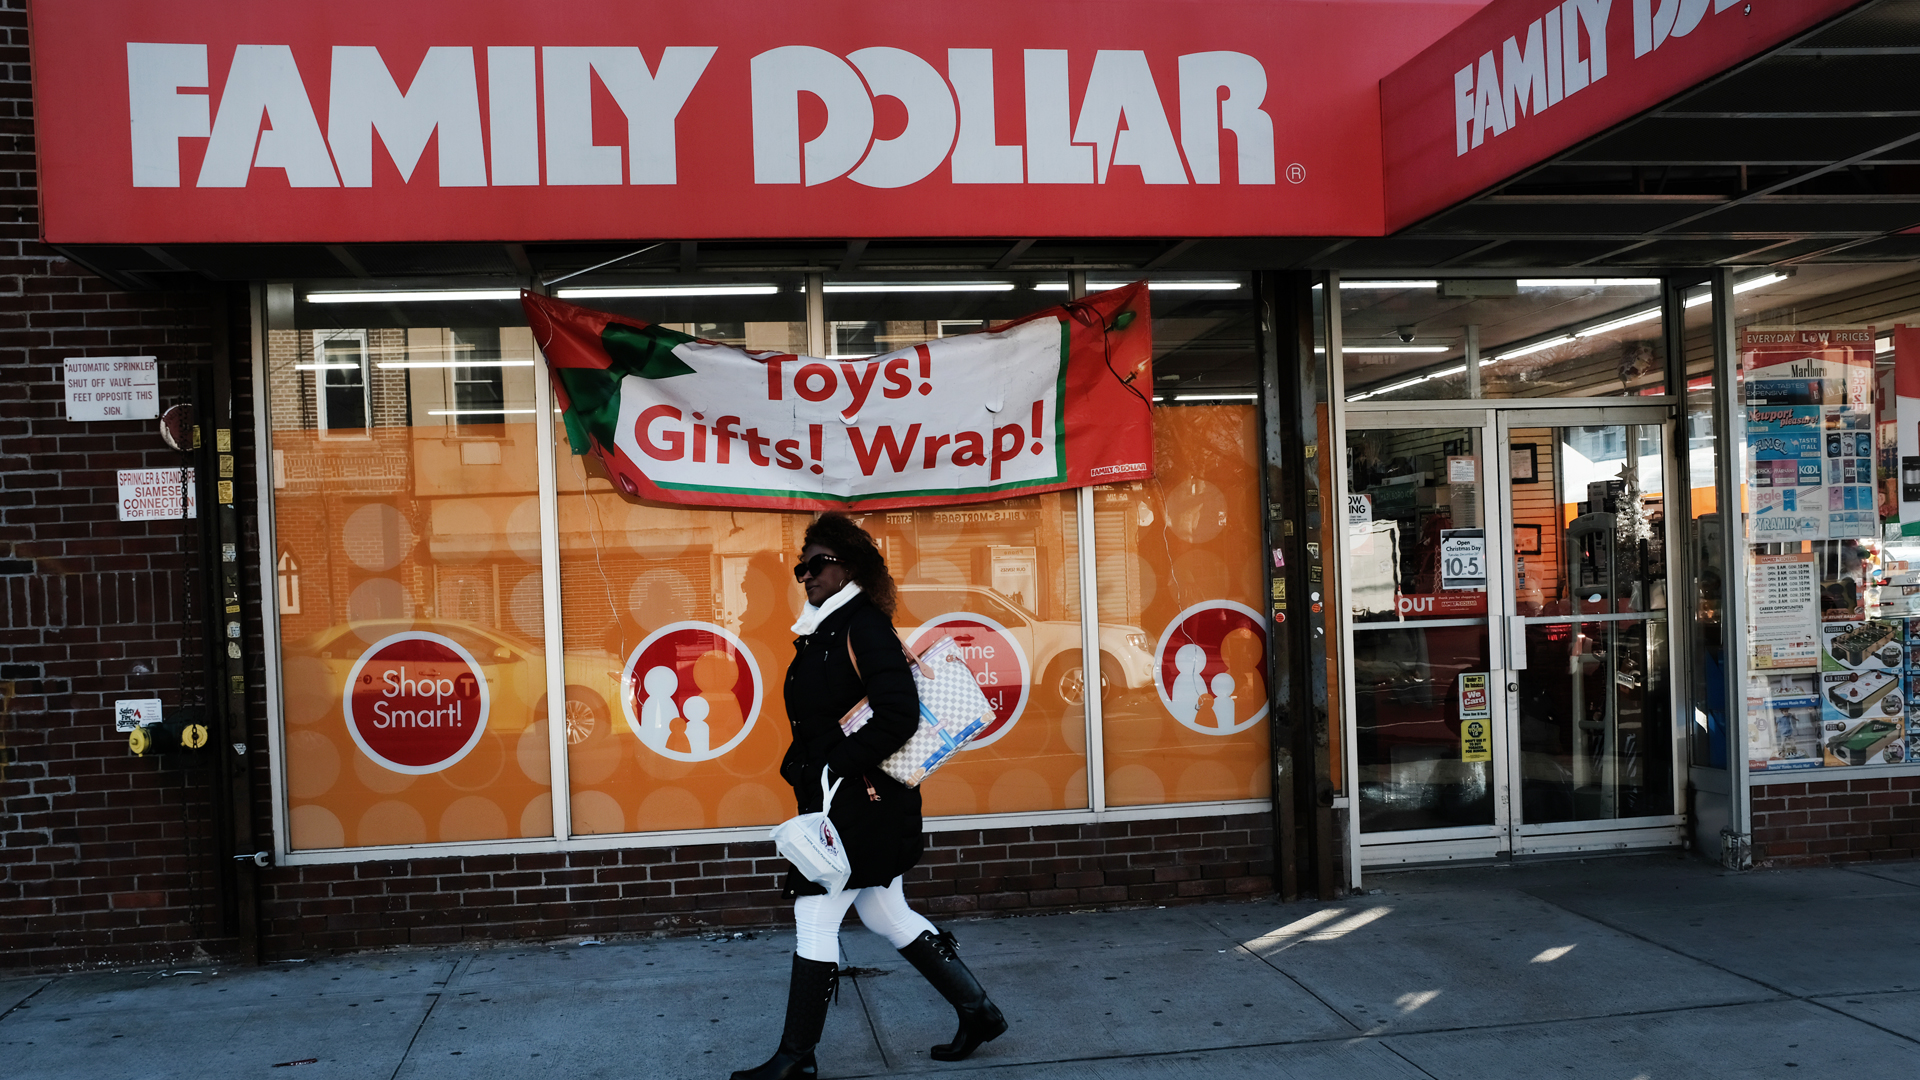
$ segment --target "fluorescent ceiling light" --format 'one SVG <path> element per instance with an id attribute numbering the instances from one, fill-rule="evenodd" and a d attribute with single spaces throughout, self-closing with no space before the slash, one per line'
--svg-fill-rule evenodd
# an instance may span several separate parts
<path id="1" fill-rule="evenodd" d="M 1737 283 L 1732 287 L 1732 293 L 1736 295 L 1786 280 L 1788 275 L 1776 272 Z M 1703 288 L 1699 293 L 1686 299 L 1685 306 L 1690 309 L 1711 301 L 1711 288 Z"/>
<path id="2" fill-rule="evenodd" d="M 1497 361 L 1503 361 L 1528 355 L 1575 341 L 1575 337 L 1568 335 L 1562 335 L 1496 355 L 1493 359 Z"/>
<path id="3" fill-rule="evenodd" d="M 294 365 L 294 371 L 358 370 L 360 365 L 356 363 L 310 363 Z"/>
<path id="4" fill-rule="evenodd" d="M 511 415 L 534 414 L 539 410 L 531 408 L 524 409 L 473 409 L 427 410 L 427 416 L 505 415 Z"/>
<path id="5" fill-rule="evenodd" d="M 1733 293 L 1738 294 L 1786 280 L 1788 275 L 1782 273 L 1775 272 L 1735 284 L 1732 288 Z"/>
<path id="6" fill-rule="evenodd" d="M 1436 371 L 1430 374 L 1429 378 L 1439 378 L 1464 373 L 1467 365 L 1463 364 L 1453 367 Z"/>
<path id="7" fill-rule="evenodd" d="M 780 292 L 780 286 L 768 284 L 745 284 L 740 285 L 672 286 L 615 286 L 564 288 L 557 290 L 556 296 L 566 299 L 589 298 L 745 296 L 771 295 Z"/>
<path id="8" fill-rule="evenodd" d="M 510 359 L 512 360 L 440 361 L 387 361 L 377 362 L 375 366 L 382 369 L 438 369 L 461 368 L 528 367 L 534 366 L 535 361 L 531 359 Z"/>
<path id="9" fill-rule="evenodd" d="M 1255 400 L 1258 396 L 1253 393 L 1219 393 L 1215 394 L 1174 394 L 1174 399 L 1180 401 L 1225 400 Z"/>
<path id="10" fill-rule="evenodd" d="M 1001 292 L 1012 291 L 1015 287 L 1012 283 L 1000 282 L 954 282 L 950 283 L 830 283 L 823 286 L 824 293 L 938 293 L 961 292 Z"/>
<path id="11" fill-rule="evenodd" d="M 520 293 L 517 289 L 471 289 L 467 290 L 392 291 L 348 291 L 307 293 L 305 299 L 311 303 L 397 303 L 518 300 Z"/>
<path id="12" fill-rule="evenodd" d="M 1576 331 L 1574 336 L 1581 338 L 1597 335 L 1656 319 L 1660 314 L 1660 308 L 1651 308 L 1637 312 L 1597 325 Z"/>
<path id="13" fill-rule="evenodd" d="M 1242 287 L 1242 283 L 1235 281 L 1164 281 L 1150 280 L 1148 284 L 1151 291 L 1232 291 Z M 1068 285 L 1062 282 L 1042 281 L 1033 286 L 1036 291 L 1060 292 L 1067 291 Z M 1088 282 L 1086 286 L 1090 291 L 1102 291 L 1121 287 L 1131 282 Z"/>
<path id="14" fill-rule="evenodd" d="M 1437 354 L 1451 351 L 1454 347 L 1442 345 L 1343 345 L 1342 354 Z M 1324 347 L 1316 347 L 1316 352 L 1324 352 Z"/>
<path id="15" fill-rule="evenodd" d="M 1387 394 L 1412 387 L 1428 381 L 1429 376 L 1420 376 L 1376 390 L 1369 392 L 1369 396 Z"/>
<path id="16" fill-rule="evenodd" d="M 1341 290 L 1401 290 L 1438 288 L 1437 280 L 1398 280 L 1376 281 L 1343 281 L 1339 282 Z"/>
<path id="17" fill-rule="evenodd" d="M 1543 279 L 1520 279 L 1517 283 L 1520 288 L 1583 288 L 1633 286 L 1637 287 L 1658 286 L 1661 279 L 1653 278 L 1547 278 Z"/>

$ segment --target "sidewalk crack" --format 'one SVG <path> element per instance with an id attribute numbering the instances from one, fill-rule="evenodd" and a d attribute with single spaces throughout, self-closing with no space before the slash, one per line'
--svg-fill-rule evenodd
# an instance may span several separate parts
<path id="1" fill-rule="evenodd" d="M 1234 948 L 1253 957 L 1321 1004 L 1332 1014 L 1358 1033 L 1366 1034 L 1367 1030 L 1356 1023 L 1324 996 L 1267 958 L 1247 948 L 1237 937 L 1218 925 L 1194 915 L 1195 919 L 1233 943 Z M 1344 907 L 1349 905 L 1334 905 Z"/>
<path id="2" fill-rule="evenodd" d="M 1751 975 L 1736 971 L 1722 964 L 1653 939 L 1600 917 L 1575 910 L 1533 893 L 1522 890 L 1524 894 L 1580 919 L 1592 922 L 1660 949 L 1704 965 L 1731 976 L 1765 988 L 1785 999 L 1803 1002 L 1895 1036 L 1904 1041 L 1920 1045 L 1920 1038 L 1894 1030 L 1826 1004 L 1809 994 L 1799 994 Z M 1836 992 L 1820 995 L 1827 997 L 1836 996 L 1846 992 Z"/>
<path id="3" fill-rule="evenodd" d="M 45 980 L 29 994 L 8 1007 L 4 1012 L 0 1012 L 0 1021 L 4 1020 L 15 1011 L 24 1006 L 31 1000 L 53 984 L 56 980 L 50 978 Z"/>
<path id="4" fill-rule="evenodd" d="M 850 976 L 849 981 L 853 984 L 854 992 L 868 1025 L 869 1034 L 885 1068 L 889 1071 L 893 1070 L 893 1065 L 879 1036 L 878 1027 L 870 1006 L 866 1001 L 859 974 L 864 969 L 848 968 L 847 972 L 857 973 Z M 876 972 L 882 975 L 886 972 Z"/>
<path id="5" fill-rule="evenodd" d="M 1862 867 L 1850 866 L 1844 866 L 1837 868 L 1848 872 L 1895 884 L 1914 888 L 1919 887 L 1912 882 L 1886 876 L 1880 873 L 1876 873 Z"/>
<path id="6" fill-rule="evenodd" d="M 389 1079 L 396 1080 L 411 1054 L 414 1045 L 437 1006 L 451 989 L 455 978 L 462 966 L 471 964 L 474 956 L 470 955 L 454 961 L 443 979 L 436 984 L 440 989 L 428 991 L 432 999 L 403 1050 Z"/>

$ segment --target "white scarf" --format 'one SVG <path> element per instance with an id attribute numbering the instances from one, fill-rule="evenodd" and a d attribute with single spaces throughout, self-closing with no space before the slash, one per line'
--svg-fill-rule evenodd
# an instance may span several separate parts
<path id="1" fill-rule="evenodd" d="M 860 594 L 861 590 L 857 583 L 849 582 L 818 608 L 810 603 L 806 604 L 799 618 L 791 627 L 793 633 L 804 636 L 814 633 L 824 619 Z"/>

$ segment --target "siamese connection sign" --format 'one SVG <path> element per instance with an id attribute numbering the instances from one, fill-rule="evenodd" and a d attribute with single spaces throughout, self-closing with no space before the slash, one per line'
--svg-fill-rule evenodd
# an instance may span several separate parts
<path id="1" fill-rule="evenodd" d="M 718 507 L 892 507 L 964 503 L 1152 476 L 1151 345 L 1147 289 L 1138 282 L 977 333 L 936 340 L 870 358 L 828 359 L 742 349 L 528 293 L 521 297 L 555 380 L 571 448 L 599 459 L 611 479 L 630 495 L 654 501 Z"/>

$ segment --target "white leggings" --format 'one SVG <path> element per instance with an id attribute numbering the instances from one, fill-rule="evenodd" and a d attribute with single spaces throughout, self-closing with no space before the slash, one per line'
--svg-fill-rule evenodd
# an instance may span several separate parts
<path id="1" fill-rule="evenodd" d="M 889 885 L 823 895 L 801 896 L 795 899 L 796 954 L 811 961 L 839 963 L 839 929 L 849 906 L 854 906 L 866 928 L 887 939 L 895 949 L 904 947 L 926 932 L 938 932 L 928 920 L 911 909 L 904 898 L 901 877 L 896 877 Z"/>

